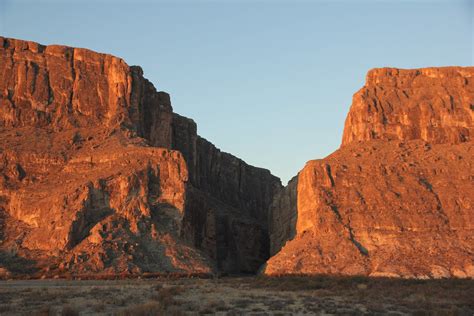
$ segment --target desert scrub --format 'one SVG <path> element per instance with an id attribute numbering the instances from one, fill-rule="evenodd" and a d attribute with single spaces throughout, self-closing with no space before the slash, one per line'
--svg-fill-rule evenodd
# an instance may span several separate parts
<path id="1" fill-rule="evenodd" d="M 158 302 L 154 301 L 150 301 L 145 303 L 137 305 L 134 305 L 126 308 L 119 313 L 119 315 L 124 316 L 147 316 L 164 315 L 165 311 L 164 309 Z"/>
<path id="2" fill-rule="evenodd" d="M 168 287 L 156 287 L 154 293 L 152 293 L 151 298 L 156 301 L 160 303 L 162 306 L 167 307 L 171 306 L 176 304 L 176 300 L 175 297 L 180 294 L 184 292 L 184 288 L 177 286 L 170 286 Z"/>
<path id="3" fill-rule="evenodd" d="M 61 314 L 63 316 L 78 316 L 79 314 L 79 310 L 77 307 L 69 305 L 65 305 L 62 309 Z"/>

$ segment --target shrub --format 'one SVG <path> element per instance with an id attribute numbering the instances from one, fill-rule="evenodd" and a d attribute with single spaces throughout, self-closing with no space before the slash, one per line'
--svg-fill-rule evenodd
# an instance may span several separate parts
<path id="1" fill-rule="evenodd" d="M 61 314 L 63 316 L 78 316 L 79 314 L 79 312 L 77 308 L 69 305 L 67 305 L 63 307 Z"/>

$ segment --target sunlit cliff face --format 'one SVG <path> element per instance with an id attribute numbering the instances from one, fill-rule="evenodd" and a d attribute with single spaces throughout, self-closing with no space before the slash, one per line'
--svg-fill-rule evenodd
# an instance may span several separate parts
<path id="1" fill-rule="evenodd" d="M 472 259 L 474 216 L 473 202 L 474 182 L 473 150 L 471 138 L 473 132 L 474 68 L 449 67 L 412 70 L 376 69 L 369 72 L 366 85 L 356 93 L 346 121 L 342 147 L 327 158 L 308 162 L 297 178 L 297 193 L 293 203 L 296 207 L 296 237 L 285 245 L 282 250 L 267 262 L 265 274 L 313 274 L 318 273 L 429 278 L 434 277 L 466 277 L 474 275 L 474 263 Z M 276 212 L 291 219 L 290 207 Z"/>
<path id="2" fill-rule="evenodd" d="M 346 120 L 342 143 L 344 145 L 354 142 L 374 139 L 395 140 L 404 140 L 419 139 L 432 143 L 457 143 L 470 141 L 473 135 L 474 107 L 474 67 L 445 67 L 408 70 L 385 68 L 371 70 L 367 75 L 366 85 L 354 95 L 351 109 Z"/>
<path id="3" fill-rule="evenodd" d="M 218 270 L 225 272 L 255 272 L 268 257 L 267 208 L 274 194 L 281 186 L 280 181 L 267 170 L 251 166 L 231 154 L 223 153 L 211 143 L 197 135 L 196 124 L 190 119 L 173 113 L 169 95 L 156 89 L 143 75 L 143 71 L 137 66 L 130 67 L 120 58 L 83 49 L 60 46 L 43 46 L 36 43 L 0 37 L 0 255 L 3 272 L 32 276 L 73 274 L 212 273 Z"/>
<path id="4" fill-rule="evenodd" d="M 369 72 L 365 86 L 356 93 L 346 121 L 342 147 L 327 158 L 310 161 L 286 188 L 267 170 L 251 166 L 233 155 L 222 152 L 211 143 L 198 135 L 196 122 L 172 112 L 169 94 L 157 91 L 138 67 L 129 67 L 122 59 L 88 50 L 57 46 L 0 38 L 0 277 L 86 274 L 201 273 L 228 272 L 257 272 L 262 265 L 265 274 L 335 274 L 429 278 L 474 276 L 473 145 L 474 68 L 447 67 L 412 70 L 376 69 Z"/>

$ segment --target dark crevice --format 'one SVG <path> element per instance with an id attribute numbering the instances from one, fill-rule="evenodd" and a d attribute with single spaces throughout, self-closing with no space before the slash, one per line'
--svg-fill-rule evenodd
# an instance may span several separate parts
<path id="1" fill-rule="evenodd" d="M 367 249 L 359 242 L 355 239 L 352 228 L 350 225 L 350 220 L 349 223 L 346 225 L 344 225 L 348 230 L 351 242 L 356 246 L 362 255 L 367 256 L 369 255 L 369 253 Z"/>
<path id="2" fill-rule="evenodd" d="M 331 192 L 325 191 L 325 192 L 327 196 L 327 200 L 326 201 L 335 215 L 339 223 L 348 231 L 349 235 L 349 239 L 356 247 L 362 255 L 366 256 L 370 255 L 367 249 L 357 240 L 356 239 L 352 228 L 350 224 L 350 220 L 348 220 L 348 224 L 344 223 L 341 215 L 337 206 L 333 203 L 332 194 Z"/>
<path id="3" fill-rule="evenodd" d="M 335 185 L 335 182 L 332 175 L 331 170 L 331 169 L 330 165 L 326 164 L 325 166 L 325 170 L 330 181 L 332 187 L 336 186 Z"/>
<path id="4" fill-rule="evenodd" d="M 39 67 L 36 63 L 32 62 L 30 62 L 30 67 L 26 68 L 29 70 L 32 70 L 33 72 L 32 81 L 31 79 L 30 86 L 30 94 L 33 95 L 36 89 L 36 84 L 37 78 L 39 71 Z"/>
<path id="5" fill-rule="evenodd" d="M 69 100 L 67 108 L 68 108 L 68 112 L 71 113 L 73 112 L 73 108 L 74 90 L 77 77 L 76 79 L 76 75 L 77 76 L 74 66 L 74 57 L 75 49 L 71 49 L 71 55 L 69 56 L 70 60 L 70 65 L 72 77 L 72 84 L 71 91 L 69 96 Z"/>
<path id="6" fill-rule="evenodd" d="M 442 217 L 443 217 L 445 223 L 449 225 L 449 219 L 447 215 L 445 213 L 442 207 L 442 204 L 438 194 L 433 190 L 433 186 L 429 183 L 427 179 L 423 178 L 419 178 L 419 183 L 427 190 L 431 193 L 432 193 L 436 201 L 436 209 L 441 216 Z"/>
<path id="7" fill-rule="evenodd" d="M 53 91 L 51 87 L 50 76 L 49 77 L 49 72 L 46 72 L 45 74 L 48 87 L 48 101 L 47 105 L 51 105 L 54 101 L 54 95 Z"/>

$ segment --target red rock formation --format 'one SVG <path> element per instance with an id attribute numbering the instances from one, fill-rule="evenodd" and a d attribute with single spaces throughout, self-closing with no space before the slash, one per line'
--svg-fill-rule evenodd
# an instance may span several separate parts
<path id="1" fill-rule="evenodd" d="M 184 160 L 179 152 L 144 146 L 140 143 L 133 142 L 119 133 L 115 136 L 100 135 L 97 129 L 85 129 L 56 133 L 52 133 L 39 129 L 25 128 L 1 132 L 2 139 L 0 168 L 4 177 L 0 192 L 7 219 L 6 232 L 1 245 L 5 261 L 13 260 L 16 255 L 37 262 L 38 269 L 47 269 L 49 274 L 80 273 L 128 273 L 157 272 L 212 273 L 212 262 L 203 255 L 180 240 L 179 235 L 186 194 L 187 169 Z"/>
<path id="2" fill-rule="evenodd" d="M 48 270 L 50 274 L 72 273 L 211 272 L 216 264 L 220 270 L 228 272 L 255 271 L 268 257 L 267 209 L 275 190 L 280 189 L 280 181 L 266 170 L 250 166 L 232 155 L 221 152 L 211 144 L 197 135 L 195 122 L 172 113 L 169 95 L 157 91 L 144 77 L 140 67 L 130 67 L 121 59 L 83 49 L 60 46 L 44 46 L 34 43 L 0 37 L 0 201 L 0 265 L 16 273 Z"/>
<path id="3" fill-rule="evenodd" d="M 430 145 L 421 141 L 399 142 L 388 144 L 382 141 L 374 141 L 363 144 L 347 145 L 325 159 L 310 161 L 299 174 L 297 205 L 298 210 L 297 237 L 286 244 L 282 251 L 267 262 L 266 274 L 307 273 L 318 273 L 378 275 L 411 277 L 474 276 L 474 212 L 472 208 L 473 176 L 474 172 L 472 143 L 453 145 Z"/>
<path id="4" fill-rule="evenodd" d="M 471 79 L 474 68 L 431 68 L 411 71 L 387 69 L 369 71 L 367 85 L 356 94 L 346 123 L 342 147 L 327 158 L 308 162 L 298 177 L 296 202 L 290 203 L 290 209 L 297 208 L 296 237 L 285 245 L 282 250 L 268 261 L 265 274 L 335 274 L 432 278 L 453 276 L 460 277 L 474 277 L 474 210 L 472 206 L 474 189 L 474 148 L 470 139 L 473 128 L 472 109 L 474 83 Z M 292 211 L 276 209 L 275 214 L 287 214 Z"/>
<path id="5" fill-rule="evenodd" d="M 0 109 L 0 125 L 7 128 L 28 126 L 48 128 L 57 131 L 73 128 L 100 126 L 104 128 L 115 128 L 120 124 L 125 125 L 150 141 L 154 146 L 170 148 L 171 144 L 171 128 L 172 110 L 167 93 L 157 93 L 153 85 L 144 78 L 142 70 L 138 67 L 129 67 L 122 59 L 109 55 L 101 54 L 85 49 L 53 45 L 45 46 L 36 43 L 0 37 L 0 87 L 2 107 Z"/>
<path id="6" fill-rule="evenodd" d="M 456 143 L 470 141 L 474 132 L 474 67 L 443 67 L 441 68 L 428 68 L 408 70 L 389 68 L 372 69 L 367 75 L 366 84 L 354 96 L 351 108 L 346 120 L 343 136 L 342 144 L 345 145 L 355 141 L 364 141 L 373 139 L 400 140 L 422 139 L 431 143 Z"/>

